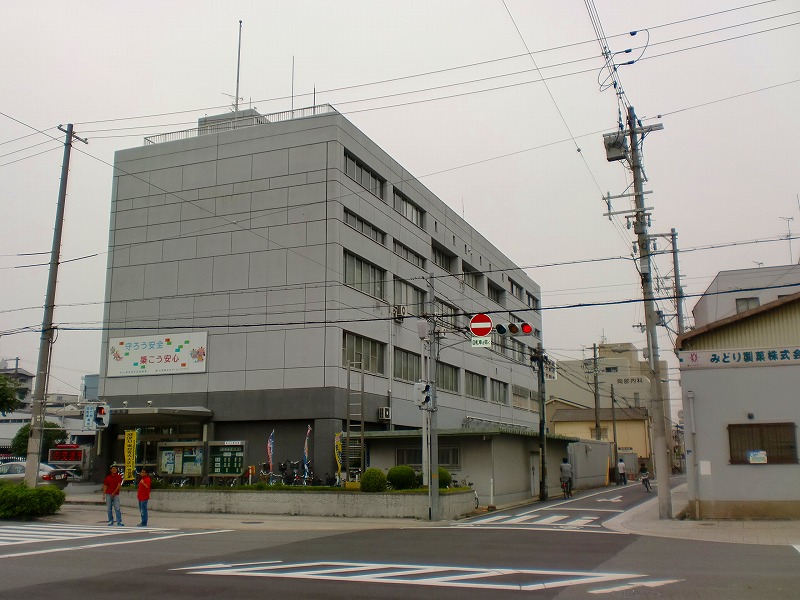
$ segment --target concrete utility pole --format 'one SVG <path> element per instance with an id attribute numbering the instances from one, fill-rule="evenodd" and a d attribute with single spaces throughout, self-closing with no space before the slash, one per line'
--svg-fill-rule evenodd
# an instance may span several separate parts
<path id="1" fill-rule="evenodd" d="M 595 425 L 595 439 L 599 441 L 602 439 L 601 431 L 599 382 L 598 365 L 598 348 L 596 342 L 593 346 L 593 373 L 594 395 Z"/>
<path id="2" fill-rule="evenodd" d="M 628 124 L 630 140 L 631 165 L 634 181 L 635 211 L 634 231 L 637 235 L 639 255 L 639 265 L 644 301 L 648 348 L 648 357 L 652 374 L 650 383 L 654 425 L 654 449 L 658 489 L 659 519 L 672 519 L 669 449 L 667 443 L 664 400 L 662 391 L 660 358 L 657 331 L 658 320 L 653 290 L 650 244 L 648 233 L 648 223 L 649 215 L 644 203 L 644 198 L 639 141 L 639 133 L 662 128 L 656 125 L 646 129 L 638 124 L 633 105 L 628 110 Z"/>
<path id="3" fill-rule="evenodd" d="M 612 423 L 613 443 L 614 452 L 613 469 L 615 482 L 619 483 L 619 478 L 617 464 L 619 460 L 618 447 L 617 433 L 615 409 L 615 403 L 616 405 L 614 384 L 611 384 L 611 401 Z"/>
<path id="4" fill-rule="evenodd" d="M 436 382 L 438 359 L 438 339 L 436 331 L 435 298 L 433 273 L 428 277 L 428 335 L 429 339 L 428 350 L 429 356 L 428 361 L 430 392 L 431 398 L 429 410 L 430 414 L 429 430 L 430 442 L 429 446 L 430 458 L 429 462 L 430 468 L 429 484 L 430 504 L 430 521 L 438 521 L 440 517 L 439 496 L 439 459 L 438 455 L 437 404 L 437 386 Z"/>
<path id="5" fill-rule="evenodd" d="M 678 324 L 678 331 L 679 335 L 683 334 L 685 330 L 683 304 L 683 289 L 681 285 L 677 245 L 677 233 L 675 228 L 671 228 L 671 236 L 673 259 L 674 281 L 676 301 L 676 309 Z"/>
<path id="6" fill-rule="evenodd" d="M 539 343 L 531 356 L 531 361 L 537 365 L 538 371 L 538 375 L 539 419 L 539 430 L 540 470 L 540 501 L 547 500 L 549 496 L 547 486 L 547 469 L 546 446 L 546 402 L 544 365 L 547 360 L 541 344 Z"/>
<path id="7" fill-rule="evenodd" d="M 73 124 L 68 124 L 66 130 L 59 126 L 59 130 L 65 133 L 64 152 L 51 255 L 48 282 L 46 293 L 34 392 L 32 400 L 32 412 L 26 460 L 25 482 L 30 488 L 37 485 L 44 424 L 46 387 L 49 376 L 49 362 L 51 346 L 53 342 L 53 317 L 65 204 L 72 141 L 73 137 L 85 143 L 89 141 L 73 135 Z"/>

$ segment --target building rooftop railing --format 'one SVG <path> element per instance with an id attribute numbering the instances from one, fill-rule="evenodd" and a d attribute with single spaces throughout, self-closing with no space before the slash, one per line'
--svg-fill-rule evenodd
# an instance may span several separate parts
<path id="1" fill-rule="evenodd" d="M 193 128 L 179 131 L 153 135 L 144 138 L 145 145 L 192 138 L 240 128 L 267 124 L 339 112 L 327 103 L 315 106 L 289 110 L 263 115 L 249 115 L 236 118 L 232 115 L 230 119 L 209 120 L 203 124 Z"/>

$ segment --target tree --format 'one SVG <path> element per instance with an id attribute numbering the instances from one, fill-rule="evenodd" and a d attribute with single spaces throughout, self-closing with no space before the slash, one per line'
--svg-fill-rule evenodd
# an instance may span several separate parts
<path id="1" fill-rule="evenodd" d="M 67 438 L 67 433 L 61 426 L 55 423 L 45 421 L 42 438 L 40 460 L 41 462 L 45 462 L 48 455 L 48 451 L 57 445 L 65 442 Z M 30 424 L 25 424 L 19 430 L 11 442 L 11 450 L 14 455 L 19 456 L 27 456 L 28 442 L 30 434 Z"/>
<path id="2" fill-rule="evenodd" d="M 0 412 L 4 416 L 9 412 L 13 412 L 21 403 L 18 392 L 20 385 L 16 380 L 5 375 L 0 375 Z"/>

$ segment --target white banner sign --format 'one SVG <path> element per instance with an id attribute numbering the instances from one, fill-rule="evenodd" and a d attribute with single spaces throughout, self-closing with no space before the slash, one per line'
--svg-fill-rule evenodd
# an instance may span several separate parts
<path id="1" fill-rule="evenodd" d="M 678 352 L 681 370 L 747 367 L 800 366 L 800 347 L 777 347 L 775 348 L 745 349 L 725 350 L 703 350 Z"/>
<path id="2" fill-rule="evenodd" d="M 145 335 L 126 338 L 111 338 L 108 348 L 107 377 L 138 376 L 167 374 L 206 373 L 207 351 L 207 332 L 194 332 L 169 335 Z"/>

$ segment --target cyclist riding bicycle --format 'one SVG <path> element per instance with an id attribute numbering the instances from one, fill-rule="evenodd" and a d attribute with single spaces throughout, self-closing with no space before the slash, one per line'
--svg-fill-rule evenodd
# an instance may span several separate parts
<path id="1" fill-rule="evenodd" d="M 639 475 L 645 488 L 647 493 L 651 493 L 651 489 L 650 476 L 649 471 L 643 462 L 639 471 Z"/>

